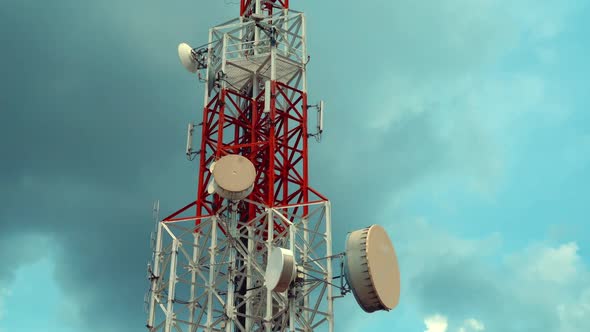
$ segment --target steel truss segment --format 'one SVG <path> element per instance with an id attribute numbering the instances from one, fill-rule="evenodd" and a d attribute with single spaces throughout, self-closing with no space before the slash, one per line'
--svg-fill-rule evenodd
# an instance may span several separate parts
<path id="1" fill-rule="evenodd" d="M 204 151 L 202 160 L 208 161 L 228 153 L 240 153 L 250 158 L 260 173 L 258 185 L 253 191 L 254 197 L 259 197 L 255 200 L 268 203 L 274 201 L 273 205 L 305 202 L 307 194 L 307 152 L 305 148 L 306 125 L 302 123 L 307 109 L 304 95 L 296 96 L 294 101 L 287 100 L 287 95 L 280 90 L 292 88 L 282 84 L 272 85 L 276 94 L 271 102 L 272 110 L 270 116 L 264 113 L 259 105 L 265 101 L 245 98 L 235 91 L 227 89 L 221 91 L 220 102 L 215 104 L 215 108 L 207 110 L 203 123 L 212 124 L 203 128 L 204 140 L 217 143 Z M 197 212 L 211 214 L 220 203 L 219 199 L 205 192 L 206 187 L 211 178 L 207 165 L 201 165 L 199 187 L 200 198 L 197 202 Z M 277 105 L 277 101 L 284 101 L 285 109 Z M 236 96 L 247 103 L 236 101 L 232 96 Z M 291 90 L 301 94 L 301 90 L 293 88 Z M 275 180 L 280 186 L 270 186 Z M 265 163 L 271 160 L 270 165 Z"/>
<path id="2" fill-rule="evenodd" d="M 235 331 L 311 331 L 326 324 L 330 331 L 333 327 L 331 285 L 329 202 L 325 201 L 289 206 L 263 207 L 263 213 L 246 222 L 247 227 L 241 224 L 235 208 L 220 208 L 215 216 L 202 219 L 197 233 L 193 221 L 180 221 L 172 223 L 161 222 L 157 225 L 160 237 L 157 241 L 154 265 L 161 271 L 153 280 L 149 311 L 154 313 L 150 331 L 228 331 L 228 325 Z M 293 251 L 301 271 L 300 277 L 288 293 L 269 292 L 264 285 L 264 274 L 268 249 L 274 246 L 289 248 Z M 273 223 L 280 223 L 285 226 L 284 231 L 270 237 L 266 236 Z M 245 292 L 239 292 L 245 279 L 248 287 Z M 226 229 L 226 233 L 216 231 L 221 225 Z M 308 214 L 302 214 L 304 205 L 310 210 Z"/>
<path id="3" fill-rule="evenodd" d="M 244 16 L 248 17 L 254 13 L 259 13 L 263 11 L 272 14 L 274 9 L 275 12 L 283 12 L 289 9 L 289 0 L 240 0 L 240 16 Z"/>
<path id="4" fill-rule="evenodd" d="M 305 72 L 307 61 L 304 15 L 288 9 L 288 0 L 241 0 L 241 17 L 213 28 L 209 32 L 206 80 L 197 194 L 197 199 L 159 222 L 151 281 L 149 327 L 152 331 L 311 331 L 319 326 L 328 325 L 329 331 L 333 331 L 330 205 L 326 198 L 309 186 L 308 161 L 307 97 Z M 251 160 L 257 170 L 254 187 L 249 197 L 241 202 L 228 202 L 206 190 L 213 178 L 209 167 L 214 161 L 228 154 L 240 154 Z M 287 293 L 269 292 L 265 286 L 264 276 L 269 249 L 278 246 L 292 249 L 300 268 L 299 276 Z M 267 16 L 258 24 L 247 17 L 254 13 Z"/>
<path id="5" fill-rule="evenodd" d="M 222 66 L 221 62 L 224 58 L 228 61 L 233 62 L 236 67 L 240 67 L 246 71 L 252 71 L 253 64 L 249 64 L 246 60 L 253 61 L 260 67 L 262 62 L 270 55 L 272 47 L 271 42 L 271 36 L 265 33 L 258 33 L 261 29 L 260 24 L 272 26 L 276 43 L 277 55 L 282 57 L 283 61 L 294 66 L 303 68 L 307 62 L 304 32 L 304 17 L 302 13 L 287 12 L 262 20 L 258 27 L 253 20 L 235 20 L 230 24 L 225 24 L 211 29 L 210 46 L 209 50 L 208 77 L 215 79 Z M 257 32 L 257 39 L 252 38 L 253 32 Z M 260 56 L 259 60 L 255 59 Z"/>

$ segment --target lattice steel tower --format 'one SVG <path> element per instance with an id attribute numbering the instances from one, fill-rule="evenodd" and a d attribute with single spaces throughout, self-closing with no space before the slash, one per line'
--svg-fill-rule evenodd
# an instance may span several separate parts
<path id="1" fill-rule="evenodd" d="M 187 156 L 199 159 L 197 197 L 180 210 L 161 220 L 156 215 L 157 223 L 153 245 L 153 260 L 148 269 L 151 289 L 147 296 L 148 308 L 147 328 L 151 331 L 311 331 L 320 328 L 333 331 L 332 254 L 330 214 L 330 201 L 309 185 L 308 162 L 308 140 L 312 137 L 318 138 L 322 130 L 322 102 L 308 106 L 306 76 L 307 57 L 304 14 L 289 8 L 289 0 L 241 0 L 240 17 L 209 29 L 209 44 L 194 49 L 183 43 L 179 48 L 180 59 L 190 72 L 204 74 L 205 88 L 202 122 L 189 126 Z M 270 253 L 276 248 L 285 248 L 296 263 L 291 272 L 280 264 L 278 280 L 289 285 L 286 290 L 269 287 L 267 269 Z M 201 131 L 198 151 L 192 150 L 192 133 Z M 314 122 L 311 131 L 308 121 Z M 280 261 L 289 256 L 278 256 Z"/>

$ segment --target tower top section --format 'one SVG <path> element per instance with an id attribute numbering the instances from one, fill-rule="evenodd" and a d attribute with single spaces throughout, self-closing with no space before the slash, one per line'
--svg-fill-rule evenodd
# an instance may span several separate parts
<path id="1" fill-rule="evenodd" d="M 277 11 L 270 16 L 264 16 L 268 13 L 254 15 L 251 19 L 237 18 L 211 28 L 207 54 L 209 61 L 206 66 L 208 72 L 209 88 L 225 82 L 228 88 L 241 92 L 251 86 L 253 76 L 257 77 L 256 81 L 262 84 L 268 80 L 274 80 L 291 85 L 297 85 L 293 79 L 302 74 L 308 61 L 305 40 L 305 21 L 303 13 L 292 11 L 287 12 Z M 301 82 L 304 86 L 306 82 L 302 76 Z M 292 86 L 304 89 L 304 87 Z"/>
<path id="2" fill-rule="evenodd" d="M 262 14 L 263 11 L 267 12 L 267 14 L 272 15 L 273 11 L 281 11 L 289 8 L 289 0 L 240 0 L 240 16 L 247 17 L 251 16 L 253 14 Z"/>

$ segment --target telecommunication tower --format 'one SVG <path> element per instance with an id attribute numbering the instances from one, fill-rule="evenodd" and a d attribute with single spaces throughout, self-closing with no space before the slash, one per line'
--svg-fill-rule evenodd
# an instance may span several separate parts
<path id="1" fill-rule="evenodd" d="M 197 197 L 181 209 L 161 220 L 158 215 L 159 203 L 154 204 L 156 226 L 152 238 L 153 255 L 148 267 L 150 289 L 145 298 L 148 312 L 147 327 L 149 331 L 295 331 L 334 330 L 333 300 L 351 291 L 364 311 L 389 310 L 397 305 L 399 298 L 399 272 L 394 249 L 384 229 L 376 225 L 349 233 L 344 253 L 332 254 L 331 205 L 329 200 L 309 185 L 308 141 L 312 136 L 319 140 L 323 130 L 324 102 L 308 105 L 306 78 L 307 53 L 304 14 L 289 8 L 289 0 L 240 0 L 240 17 L 211 28 L 208 43 L 196 49 L 182 42 L 178 48 L 179 58 L 187 70 L 198 75 L 205 84 L 202 122 L 188 125 L 186 157 L 199 160 Z M 193 149 L 194 131 L 200 132 L 199 149 Z M 310 130 L 310 109 L 315 110 L 315 126 Z M 334 276 L 333 265 L 341 267 Z"/>

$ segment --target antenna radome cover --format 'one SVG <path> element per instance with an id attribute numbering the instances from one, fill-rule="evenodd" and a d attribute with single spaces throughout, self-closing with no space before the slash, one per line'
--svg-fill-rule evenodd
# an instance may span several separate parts
<path id="1" fill-rule="evenodd" d="M 178 47 L 178 55 L 180 60 L 182 64 L 188 71 L 192 73 L 196 73 L 197 71 L 197 67 L 198 65 L 192 54 L 192 47 L 189 45 L 185 43 L 180 43 Z"/>
<path id="2" fill-rule="evenodd" d="M 290 250 L 278 247 L 275 247 L 271 249 L 268 259 L 266 271 L 265 275 L 266 285 L 268 289 L 277 292 L 283 292 L 287 290 L 289 286 L 296 276 L 296 265 L 294 255 Z"/>
<path id="3" fill-rule="evenodd" d="M 252 192 L 256 176 L 256 171 L 254 166 L 250 160 L 240 155 L 226 155 L 215 162 L 214 167 L 212 171 L 213 175 L 215 192 L 224 198 L 232 200 L 240 200 L 245 198 Z"/>
<path id="4" fill-rule="evenodd" d="M 399 301 L 400 291 L 400 273 L 394 247 L 384 228 L 378 225 L 373 225 L 367 228 L 355 231 L 349 234 L 346 243 L 345 276 L 351 288 L 355 298 L 362 309 L 369 313 L 380 310 L 390 310 L 396 307 Z"/>

